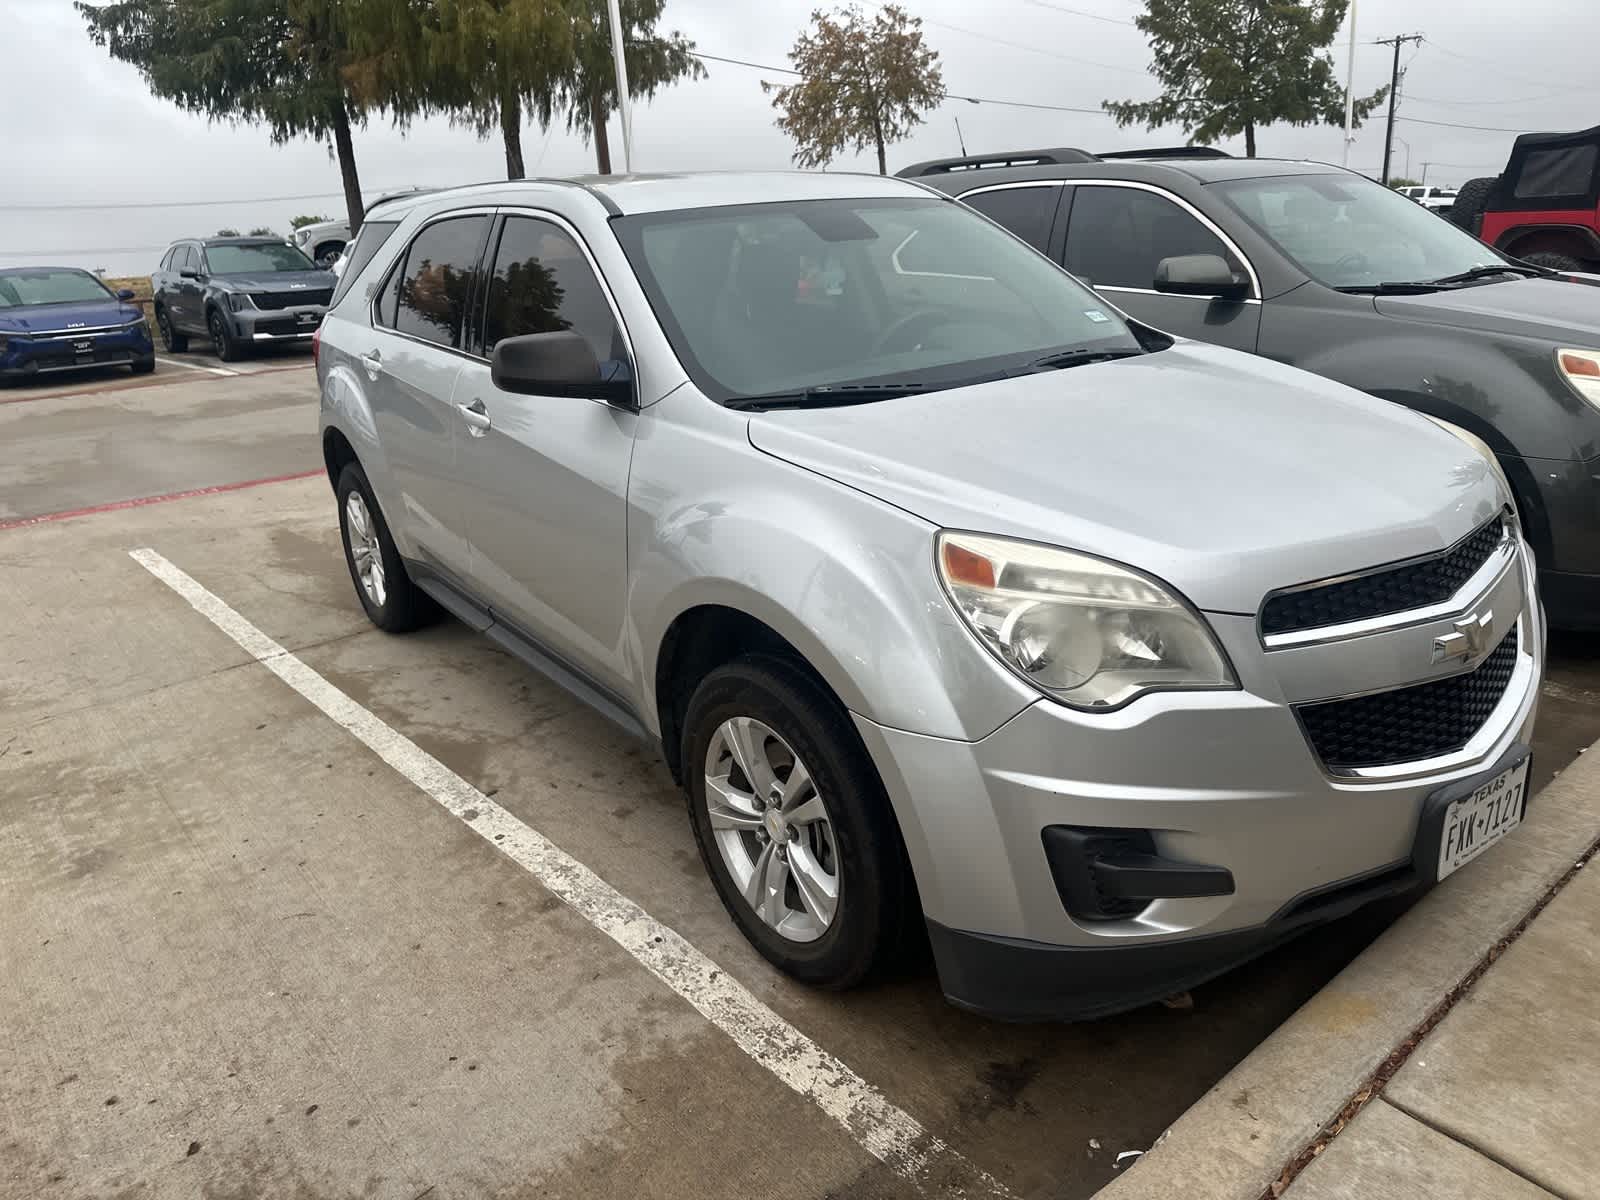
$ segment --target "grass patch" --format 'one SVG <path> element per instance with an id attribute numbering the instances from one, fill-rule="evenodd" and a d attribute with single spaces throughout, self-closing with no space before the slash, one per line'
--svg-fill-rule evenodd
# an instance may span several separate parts
<path id="1" fill-rule="evenodd" d="M 106 276 L 100 281 L 113 292 L 125 289 L 133 291 L 135 295 L 133 303 L 141 307 L 153 342 L 159 344 L 153 309 L 151 281 L 149 276 L 129 277 L 116 277 Z"/>

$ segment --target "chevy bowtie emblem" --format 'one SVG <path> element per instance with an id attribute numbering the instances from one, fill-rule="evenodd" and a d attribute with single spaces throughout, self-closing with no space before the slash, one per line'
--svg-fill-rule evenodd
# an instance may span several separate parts
<path id="1" fill-rule="evenodd" d="M 1434 640 L 1431 661 L 1436 664 L 1455 658 L 1471 661 L 1486 652 L 1494 617 L 1492 609 L 1479 614 L 1472 614 L 1454 623 L 1453 632 L 1440 636 Z"/>

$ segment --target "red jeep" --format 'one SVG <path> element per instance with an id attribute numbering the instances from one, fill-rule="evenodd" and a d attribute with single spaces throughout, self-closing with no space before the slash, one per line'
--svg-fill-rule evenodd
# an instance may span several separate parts
<path id="1" fill-rule="evenodd" d="M 1499 176 L 1473 179 L 1463 185 L 1448 215 L 1451 221 L 1502 252 L 1524 261 L 1562 271 L 1600 272 L 1600 126 L 1581 132 L 1524 134 L 1516 137 L 1506 169 Z"/>

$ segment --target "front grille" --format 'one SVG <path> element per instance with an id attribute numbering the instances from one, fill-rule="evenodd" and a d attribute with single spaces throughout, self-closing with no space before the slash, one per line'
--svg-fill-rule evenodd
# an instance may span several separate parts
<path id="1" fill-rule="evenodd" d="M 252 293 L 252 300 L 258 309 L 268 311 L 307 306 L 326 306 L 332 299 L 332 289 L 316 289 L 299 291 L 259 293 Z"/>
<path id="2" fill-rule="evenodd" d="M 1503 517 L 1497 517 L 1448 550 L 1433 557 L 1377 571 L 1327 585 L 1310 587 L 1269 597 L 1261 613 L 1262 634 L 1288 633 L 1403 612 L 1446 601 L 1485 564 L 1503 538 Z"/>
<path id="3" fill-rule="evenodd" d="M 1515 627 L 1477 668 L 1451 677 L 1356 698 L 1297 706 L 1296 711 L 1311 745 L 1326 767 L 1337 769 L 1371 767 L 1431 758 L 1461 749 L 1481 729 L 1504 694 L 1514 671 L 1517 652 L 1517 632 Z"/>

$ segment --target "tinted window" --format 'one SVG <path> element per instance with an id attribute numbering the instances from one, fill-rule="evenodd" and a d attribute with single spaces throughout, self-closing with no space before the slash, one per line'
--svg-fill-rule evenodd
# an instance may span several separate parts
<path id="1" fill-rule="evenodd" d="M 961 204 L 912 196 L 902 198 L 794 201 L 627 216 L 611 223 L 674 347 L 700 389 L 719 399 L 846 383 L 907 383 L 932 390 L 990 379 L 1065 349 L 1141 350 L 1123 322 L 1055 265 Z"/>
<path id="2" fill-rule="evenodd" d="M 571 330 L 585 337 L 599 362 L 623 358 L 614 317 L 605 296 L 583 252 L 570 235 L 554 224 L 532 218 L 510 217 L 505 221 L 488 290 L 484 346 L 488 354 L 501 339 L 525 334 Z"/>
<path id="3" fill-rule="evenodd" d="M 376 222 L 364 222 L 353 244 L 346 248 L 346 260 L 330 304 L 336 305 L 378 251 L 385 243 L 398 225 L 398 221 Z"/>
<path id="4" fill-rule="evenodd" d="M 986 215 L 1039 250 L 1045 252 L 1061 189 L 1055 186 L 1010 188 L 976 194 L 964 198 L 964 202 Z"/>
<path id="5" fill-rule="evenodd" d="M 1590 145 L 1531 151 L 1525 157 L 1513 193 L 1517 198 L 1570 196 L 1583 195 L 1589 192 L 1600 148 Z"/>
<path id="6" fill-rule="evenodd" d="M 169 270 L 176 253 L 176 248 L 170 248 L 163 256 L 158 268 L 160 270 Z"/>
<path id="7" fill-rule="evenodd" d="M 1162 196 L 1128 187 L 1078 187 L 1072 203 L 1064 258 L 1068 270 L 1098 286 L 1153 288 L 1157 264 L 1166 257 L 1196 254 L 1217 255 L 1238 266 L 1221 241 L 1185 210 Z"/>
<path id="8" fill-rule="evenodd" d="M 222 275 L 312 271 L 318 268 L 301 250 L 286 243 L 269 243 L 218 245 L 209 246 L 205 252 L 210 273 Z"/>
<path id="9" fill-rule="evenodd" d="M 1368 287 L 1384 282 L 1425 281 L 1504 261 L 1496 252 L 1431 211 L 1376 183 L 1351 173 L 1291 175 L 1222 181 L 1207 189 L 1221 198 L 1311 277 L 1330 287 Z"/>
<path id="10" fill-rule="evenodd" d="M 0 308 L 79 302 L 102 302 L 113 298 L 108 290 L 93 276 L 80 270 L 57 268 L 16 269 L 0 274 Z"/>
<path id="11" fill-rule="evenodd" d="M 393 307 L 386 299 L 384 315 L 397 331 L 448 347 L 459 347 L 477 264 L 489 221 L 487 215 L 440 220 L 426 227 L 409 245 L 402 268 L 395 274 Z"/>
<path id="12" fill-rule="evenodd" d="M 186 244 L 177 248 L 174 255 L 173 268 L 178 271 L 198 270 L 198 258 L 191 245 Z"/>

